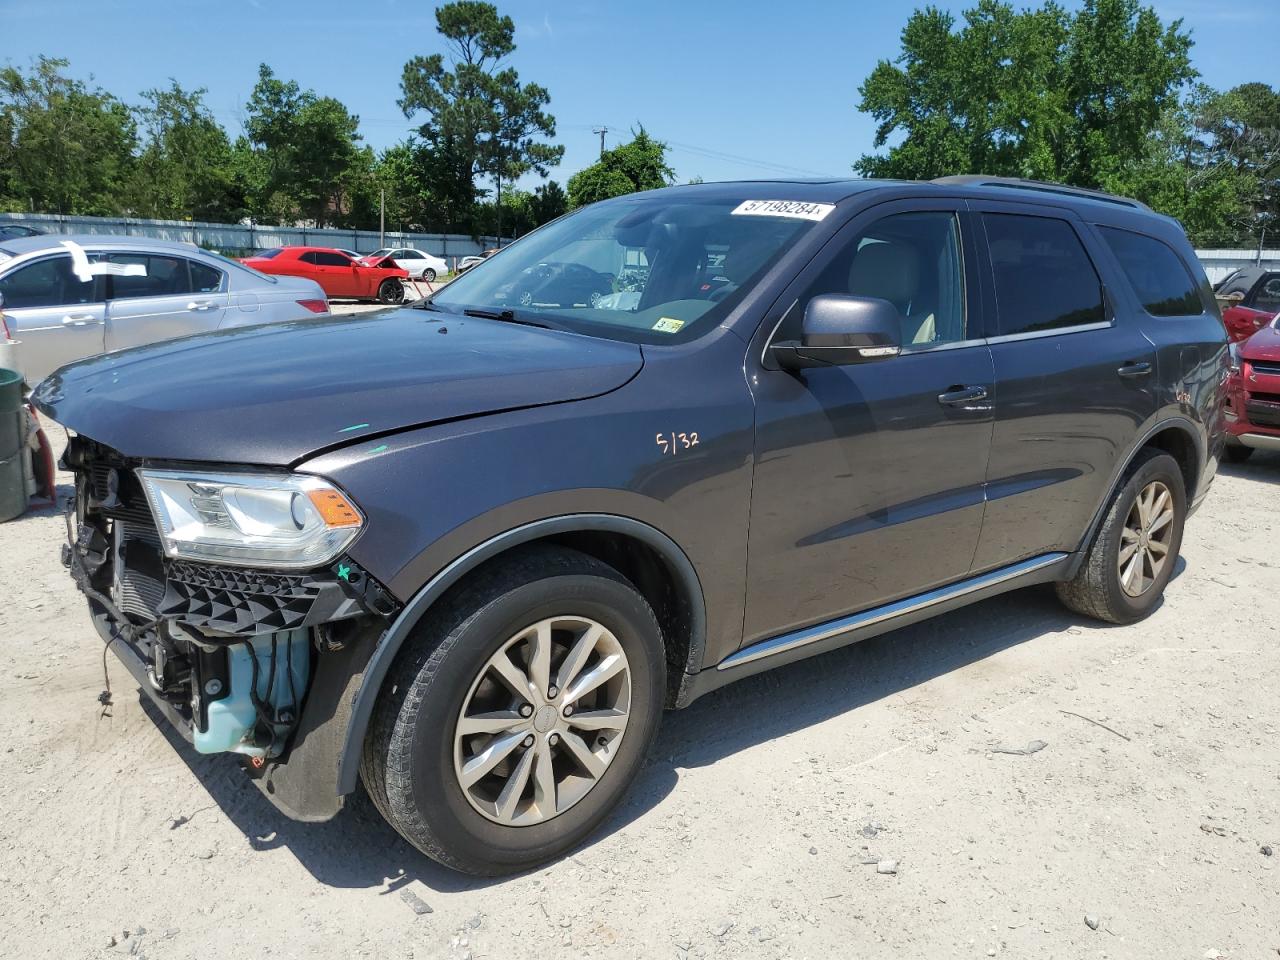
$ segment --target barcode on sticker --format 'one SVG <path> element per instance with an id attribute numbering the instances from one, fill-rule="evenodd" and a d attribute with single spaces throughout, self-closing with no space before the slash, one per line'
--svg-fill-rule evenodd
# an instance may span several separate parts
<path id="1" fill-rule="evenodd" d="M 820 221 L 836 208 L 834 204 L 779 200 L 749 200 L 743 202 L 732 211 L 732 215 L 772 216 Z"/>

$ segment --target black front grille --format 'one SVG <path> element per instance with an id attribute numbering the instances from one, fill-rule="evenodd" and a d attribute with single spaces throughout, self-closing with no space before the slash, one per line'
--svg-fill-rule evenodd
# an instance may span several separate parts
<path id="1" fill-rule="evenodd" d="M 1249 361 L 1250 366 L 1255 373 L 1270 376 L 1280 376 L 1280 363 L 1261 361 Z"/>
<path id="2" fill-rule="evenodd" d="M 1273 426 L 1280 426 L 1280 404 L 1261 403 L 1251 401 L 1246 404 L 1247 418 L 1250 422 L 1260 425 Z"/>

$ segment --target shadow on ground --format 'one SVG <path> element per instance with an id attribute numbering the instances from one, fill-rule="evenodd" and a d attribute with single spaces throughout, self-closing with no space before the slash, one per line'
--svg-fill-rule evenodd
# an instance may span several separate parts
<path id="1" fill-rule="evenodd" d="M 650 762 L 621 808 L 612 816 L 599 836 L 608 836 L 649 811 L 678 786 L 680 769 L 705 765 L 884 698 L 1046 634 L 1060 632 L 1081 621 L 1058 604 L 1050 586 L 1040 586 L 1014 592 L 824 655 L 751 677 L 702 698 L 686 710 L 667 714 Z M 332 822 L 318 824 L 297 823 L 281 815 L 243 775 L 236 760 L 228 755 L 204 756 L 196 753 L 142 697 L 142 704 L 221 810 L 242 831 L 253 850 L 288 848 L 319 882 L 336 887 L 383 887 L 390 892 L 415 879 L 440 892 L 481 888 L 501 880 L 469 878 L 439 866 L 406 843 L 380 817 L 361 790 Z"/>

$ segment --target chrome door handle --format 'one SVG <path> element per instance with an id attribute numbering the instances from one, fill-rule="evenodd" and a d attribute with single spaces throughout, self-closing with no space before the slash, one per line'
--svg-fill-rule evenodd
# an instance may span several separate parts
<path id="1" fill-rule="evenodd" d="M 91 313 L 86 315 L 65 315 L 62 319 L 62 323 L 67 326 L 81 326 L 100 322 L 96 316 Z"/>
<path id="2" fill-rule="evenodd" d="M 209 301 L 193 301 L 186 304 L 186 309 L 190 311 L 208 311 L 214 309 L 215 304 Z"/>
<path id="3" fill-rule="evenodd" d="M 966 387 L 958 387 L 938 395 L 938 402 L 945 406 L 964 406 L 971 403 L 984 401 L 989 397 L 986 388 L 982 386 L 968 386 Z"/>
<path id="4" fill-rule="evenodd" d="M 1134 378 L 1149 375 L 1152 371 L 1152 363 L 1145 361 L 1134 362 L 1132 361 L 1126 361 L 1117 371 L 1118 375 L 1124 378 Z"/>

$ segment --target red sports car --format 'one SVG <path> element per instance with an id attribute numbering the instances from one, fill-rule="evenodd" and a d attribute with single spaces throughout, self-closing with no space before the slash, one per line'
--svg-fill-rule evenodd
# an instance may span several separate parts
<path id="1" fill-rule="evenodd" d="M 1227 459 L 1239 463 L 1252 455 L 1254 449 L 1280 450 L 1280 327 L 1280 317 L 1276 317 L 1245 341 L 1231 344 L 1233 367 L 1227 397 L 1226 415 L 1228 435 Z"/>
<path id="2" fill-rule="evenodd" d="M 263 273 L 303 277 L 317 281 L 329 297 L 374 300 L 388 304 L 399 304 L 404 298 L 403 280 L 408 277 L 408 272 L 400 268 L 388 257 L 370 264 L 354 260 L 336 249 L 304 246 L 286 246 L 259 251 L 240 262 Z"/>
<path id="3" fill-rule="evenodd" d="M 1280 271 L 1266 269 L 1260 266 L 1238 269 L 1217 284 L 1214 293 L 1222 308 L 1223 318 L 1229 337 L 1234 341 L 1244 341 L 1265 326 L 1280 312 Z"/>

